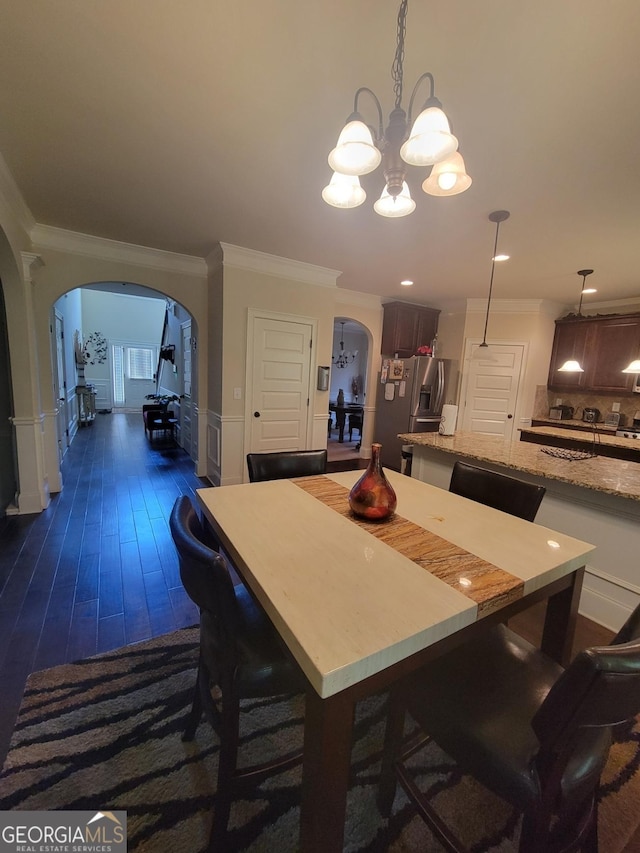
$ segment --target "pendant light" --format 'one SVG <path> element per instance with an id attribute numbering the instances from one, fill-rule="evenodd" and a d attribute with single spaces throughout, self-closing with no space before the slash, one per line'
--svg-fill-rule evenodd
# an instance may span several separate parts
<path id="1" fill-rule="evenodd" d="M 572 357 L 566 361 L 558 370 L 560 372 L 564 372 L 575 373 L 584 372 L 584 370 L 575 356 L 575 340 L 574 343 Z M 578 275 L 583 277 L 577 316 L 582 317 L 581 310 L 585 286 L 586 277 L 595 271 L 588 269 L 578 271 Z"/>
<path id="2" fill-rule="evenodd" d="M 498 210 L 490 213 L 488 219 L 492 222 L 496 223 L 496 229 L 494 247 L 493 253 L 485 321 L 483 337 L 483 342 L 473 351 L 472 360 L 496 361 L 495 354 L 491 351 L 486 339 L 494 275 L 496 260 L 506 260 L 509 256 L 502 256 L 498 257 L 497 253 L 498 239 L 500 223 L 504 221 L 510 217 L 510 212 L 505 210 Z"/>

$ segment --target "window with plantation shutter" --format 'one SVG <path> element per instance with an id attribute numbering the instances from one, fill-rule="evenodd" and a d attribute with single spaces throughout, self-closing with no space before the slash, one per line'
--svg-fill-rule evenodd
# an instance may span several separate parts
<path id="1" fill-rule="evenodd" d="M 152 348 L 127 348 L 128 364 L 128 375 L 130 379 L 149 380 L 153 379 L 154 370 L 154 366 L 153 362 L 154 352 Z"/>

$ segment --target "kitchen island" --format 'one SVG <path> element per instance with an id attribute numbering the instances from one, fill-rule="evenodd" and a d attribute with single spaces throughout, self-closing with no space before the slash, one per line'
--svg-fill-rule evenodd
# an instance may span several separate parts
<path id="1" fill-rule="evenodd" d="M 582 429 L 562 427 L 550 424 L 519 428 L 521 441 L 527 441 L 544 445 L 572 448 L 588 451 L 595 449 L 598 455 L 631 461 L 640 462 L 640 440 L 618 436 L 611 430 L 605 431 L 600 429 L 600 424 L 595 431 L 583 423 Z"/>
<path id="2" fill-rule="evenodd" d="M 442 436 L 437 433 L 400 434 L 399 439 L 413 446 L 412 476 L 447 490 L 454 462 L 459 459 L 545 486 L 547 490 L 536 519 L 537 523 L 592 543 L 598 548 L 589 558 L 579 611 L 591 619 L 616 631 L 640 599 L 640 463 L 597 456 L 593 458 L 570 461 L 549 454 L 557 449 L 520 441 L 506 441 L 500 437 L 458 431 L 454 436 Z"/>

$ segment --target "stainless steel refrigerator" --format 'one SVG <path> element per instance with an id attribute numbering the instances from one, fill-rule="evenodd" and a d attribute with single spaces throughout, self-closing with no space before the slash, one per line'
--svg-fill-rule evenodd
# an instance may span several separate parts
<path id="1" fill-rule="evenodd" d="M 403 441 L 397 438 L 398 433 L 437 431 L 440 423 L 447 385 L 450 378 L 452 361 L 448 360 L 422 356 L 416 356 L 406 359 L 383 356 L 382 371 L 378 376 L 376 407 L 374 430 L 374 441 L 382 445 L 381 460 L 384 467 L 399 471 L 401 467 Z"/>

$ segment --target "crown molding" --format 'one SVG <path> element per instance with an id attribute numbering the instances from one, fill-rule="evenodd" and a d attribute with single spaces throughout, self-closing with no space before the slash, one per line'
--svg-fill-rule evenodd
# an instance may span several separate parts
<path id="1" fill-rule="evenodd" d="M 336 288 L 336 281 L 341 272 L 336 270 L 322 267 L 224 243 L 219 243 L 222 253 L 222 265 L 226 266 L 269 275 L 323 287 Z M 217 246 L 207 258 L 210 267 L 219 263 L 219 254 Z"/>
<path id="2" fill-rule="evenodd" d="M 26 234 L 30 233 L 35 224 L 35 220 L 23 197 L 17 184 L 2 154 L 0 154 L 0 196 L 4 198 L 10 211 L 24 230 Z"/>
<path id="3" fill-rule="evenodd" d="M 33 273 L 34 273 L 45 264 L 42 259 L 38 254 L 24 251 L 26 252 L 21 252 L 21 256 L 23 265 L 23 276 L 26 281 L 31 281 Z"/>
<path id="4" fill-rule="evenodd" d="M 622 309 L 630 306 L 635 308 L 636 310 L 640 304 L 640 296 L 628 298 L 596 302 L 590 302 L 586 305 L 583 300 L 582 311 L 599 311 L 603 309 Z"/>
<path id="5" fill-rule="evenodd" d="M 378 309 L 382 307 L 382 300 L 380 296 L 352 290 L 337 288 L 336 292 L 334 296 L 334 301 L 336 305 L 351 305 L 369 308 Z"/>
<path id="6" fill-rule="evenodd" d="M 516 314 L 545 314 L 554 318 L 558 317 L 564 309 L 563 305 L 542 299 L 491 299 L 491 313 Z M 479 313 L 485 313 L 487 309 L 487 298 L 467 298 L 466 303 L 466 309 L 468 314 Z"/>
<path id="7" fill-rule="evenodd" d="M 32 243 L 40 249 L 50 249 L 79 255 L 124 263 L 170 272 L 202 277 L 207 275 L 207 267 L 204 259 L 190 256 L 113 240 L 51 226 L 35 224 L 30 233 Z"/>

